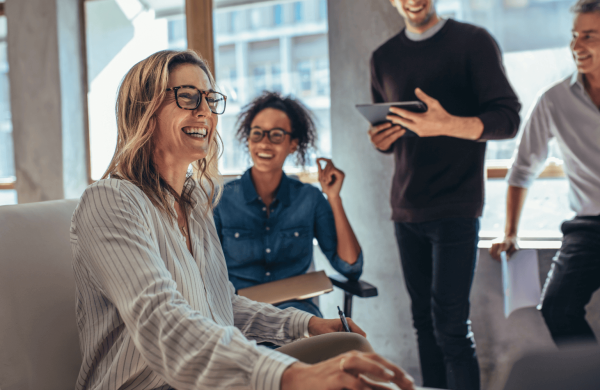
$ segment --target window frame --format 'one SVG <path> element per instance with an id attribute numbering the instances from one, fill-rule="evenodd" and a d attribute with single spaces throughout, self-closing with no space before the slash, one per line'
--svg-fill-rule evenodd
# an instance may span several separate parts
<path id="1" fill-rule="evenodd" d="M 5 181 L 0 182 L 0 190 L 14 190 L 15 188 L 16 178 L 15 180 L 11 180 Z M 5 4 L 4 2 L 0 2 L 0 16 L 5 16 Z M 10 81 L 10 77 L 9 75 L 9 79 Z"/>

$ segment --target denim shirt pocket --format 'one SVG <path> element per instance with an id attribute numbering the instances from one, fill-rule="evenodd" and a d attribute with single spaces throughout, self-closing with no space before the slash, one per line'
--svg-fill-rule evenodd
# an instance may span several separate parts
<path id="1" fill-rule="evenodd" d="M 283 229 L 279 232 L 280 241 L 279 239 L 279 248 L 278 252 L 281 256 L 277 256 L 276 262 L 282 262 L 289 263 L 290 260 L 302 259 L 308 256 L 312 257 L 312 252 L 313 248 L 312 243 L 312 238 L 311 230 L 306 227 L 297 227 L 293 228 Z"/>
<path id="2" fill-rule="evenodd" d="M 222 246 L 225 257 L 228 264 L 235 265 L 254 262 L 260 260 L 262 256 L 261 245 L 262 241 L 259 236 L 255 231 L 246 229 L 224 228 L 222 231 L 223 241 Z"/>

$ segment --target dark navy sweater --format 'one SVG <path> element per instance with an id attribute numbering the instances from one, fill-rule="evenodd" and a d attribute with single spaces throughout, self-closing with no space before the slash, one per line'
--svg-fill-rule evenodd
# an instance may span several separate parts
<path id="1" fill-rule="evenodd" d="M 435 99 L 452 115 L 467 117 L 479 117 L 485 126 L 480 141 L 471 141 L 447 136 L 433 137 L 401 137 L 387 152 L 393 152 L 395 157 L 395 170 L 391 193 L 392 219 L 398 222 L 423 222 L 450 217 L 479 217 L 482 213 L 484 198 L 484 165 L 486 140 L 506 139 L 514 137 L 518 131 L 520 103 L 506 77 L 499 48 L 495 41 L 488 32 L 481 28 L 449 19 L 442 29 L 431 38 L 421 41 L 410 41 L 403 30 L 378 48 L 373 54 L 371 60 L 371 86 L 374 103 L 417 100 L 414 90 L 418 87 Z"/>

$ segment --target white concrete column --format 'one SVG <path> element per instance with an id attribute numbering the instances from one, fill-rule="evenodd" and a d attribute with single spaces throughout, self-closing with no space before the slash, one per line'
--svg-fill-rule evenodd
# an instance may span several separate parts
<path id="1" fill-rule="evenodd" d="M 249 95 L 248 90 L 250 86 L 248 76 L 248 42 L 236 42 L 235 46 L 236 64 L 236 70 L 238 81 L 238 99 L 242 104 L 246 104 Z"/>
<path id="2" fill-rule="evenodd" d="M 280 60 L 282 83 L 282 93 L 285 95 L 292 93 L 293 81 L 292 47 L 291 37 L 288 35 L 280 37 Z"/>
<path id="3" fill-rule="evenodd" d="M 16 186 L 19 203 L 78 197 L 87 184 L 88 176 L 86 75 L 82 30 L 82 2 L 78 0 L 21 0 L 6 2 L 8 56 L 10 72 L 14 148 L 15 152 Z"/>

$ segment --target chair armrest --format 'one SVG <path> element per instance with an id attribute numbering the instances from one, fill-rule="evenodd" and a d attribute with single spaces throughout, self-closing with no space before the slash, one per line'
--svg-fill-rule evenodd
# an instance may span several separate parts
<path id="1" fill-rule="evenodd" d="M 350 294 L 360 297 L 364 298 L 369 297 L 373 297 L 378 295 L 378 291 L 376 287 L 367 282 L 363 280 L 353 281 L 348 280 L 347 278 L 339 274 L 329 275 L 329 278 L 334 286 L 338 287 Z"/>

